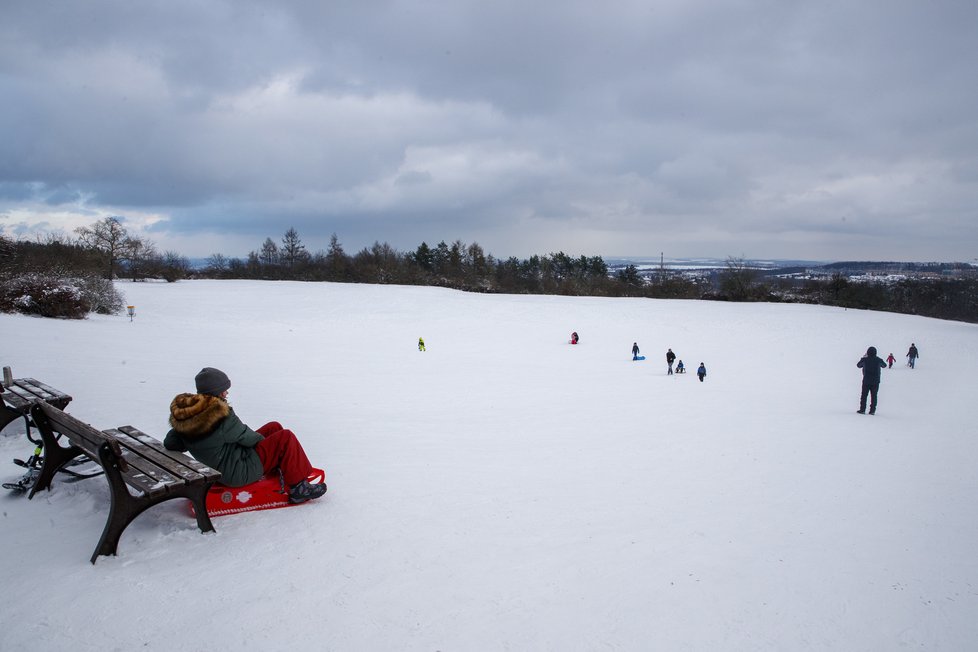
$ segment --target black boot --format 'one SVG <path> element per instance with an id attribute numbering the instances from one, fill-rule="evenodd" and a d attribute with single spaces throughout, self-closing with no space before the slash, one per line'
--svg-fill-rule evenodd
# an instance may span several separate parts
<path id="1" fill-rule="evenodd" d="M 307 480 L 303 480 L 292 487 L 289 491 L 289 502 L 293 504 L 297 504 L 318 498 L 326 493 L 327 489 L 325 483 L 313 484 Z"/>

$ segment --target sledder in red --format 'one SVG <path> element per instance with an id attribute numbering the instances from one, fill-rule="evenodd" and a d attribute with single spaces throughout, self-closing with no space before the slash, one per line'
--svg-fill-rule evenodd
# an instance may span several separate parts
<path id="1" fill-rule="evenodd" d="M 195 378 L 197 394 L 184 393 L 176 396 L 170 404 L 170 423 L 172 427 L 164 439 L 164 446 L 170 450 L 189 451 L 194 458 L 222 473 L 221 483 L 225 489 L 241 488 L 262 481 L 267 474 L 277 469 L 281 475 L 286 504 L 297 504 L 321 497 L 327 490 L 320 471 L 314 469 L 294 433 L 277 422 L 266 423 L 256 431 L 243 424 L 225 400 L 231 384 L 226 374 L 218 369 L 208 367 L 201 370 Z M 265 495 L 265 491 L 255 487 L 252 496 Z"/>

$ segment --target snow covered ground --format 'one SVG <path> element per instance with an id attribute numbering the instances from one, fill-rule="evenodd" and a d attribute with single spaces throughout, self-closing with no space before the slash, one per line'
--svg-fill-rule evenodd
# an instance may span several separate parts
<path id="1" fill-rule="evenodd" d="M 62 321 L 0 314 L 1 363 L 74 395 L 68 411 L 102 429 L 129 423 L 163 438 L 170 398 L 193 387 L 193 376 L 203 366 L 219 366 L 233 379 L 229 402 L 253 428 L 275 418 L 298 433 L 315 465 L 325 467 L 330 491 L 323 500 L 300 507 L 216 518 L 217 534 L 203 535 L 176 500 L 139 516 L 122 537 L 118 556 L 87 562 L 104 525 L 108 493 L 102 478 L 56 485 L 30 502 L 21 496 L 1 495 L 0 564 L 6 597 L 0 613 L 0 650 L 821 650 L 978 650 L 978 431 L 973 423 L 978 326 L 909 316 L 798 305 L 465 294 L 437 288 L 231 281 L 119 284 L 137 315 Z M 898 357 L 895 369 L 884 371 L 878 416 L 855 415 L 861 375 L 855 364 L 869 344 Z M 0 438 L 0 479 L 20 477 L 10 459 L 30 454 L 26 440 L 10 426 Z M 664 354 L 668 346 L 691 368 L 705 361 L 709 376 L 667 376 Z M 913 371 L 902 357 L 913 340 L 923 356 Z M 636 340 L 649 359 L 632 363 L 629 349 Z M 580 346 L 567 344 L 571 330 L 581 334 Z"/>

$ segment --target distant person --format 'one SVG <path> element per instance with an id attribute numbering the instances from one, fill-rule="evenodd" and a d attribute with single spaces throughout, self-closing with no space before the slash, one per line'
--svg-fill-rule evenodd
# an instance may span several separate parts
<path id="1" fill-rule="evenodd" d="M 705 365 L 702 361 L 697 370 L 697 375 L 700 381 L 703 382 L 707 373 Z"/>
<path id="2" fill-rule="evenodd" d="M 862 382 L 859 408 L 856 413 L 866 414 L 866 405 L 867 395 L 870 396 L 869 414 L 874 416 L 877 406 L 877 399 L 881 376 L 881 370 L 886 368 L 886 362 L 877 356 L 877 349 L 871 345 L 864 356 L 858 361 L 856 366 L 862 369 L 863 378 Z"/>
<path id="3" fill-rule="evenodd" d="M 676 373 L 679 374 L 684 374 L 685 372 L 685 367 L 683 361 L 680 359 L 677 364 L 676 369 Z"/>
<path id="4" fill-rule="evenodd" d="M 906 357 L 908 358 L 908 365 L 911 369 L 915 368 L 915 360 L 919 357 L 919 353 L 917 348 L 913 342 L 909 349 Z"/>
<path id="5" fill-rule="evenodd" d="M 632 352 L 633 357 L 633 361 L 638 360 L 640 351 L 639 347 L 637 343 L 633 343 Z"/>
<path id="6" fill-rule="evenodd" d="M 896 360 L 893 353 L 891 352 L 886 359 L 887 364 L 889 369 L 892 369 L 892 367 Z"/>
<path id="7" fill-rule="evenodd" d="M 422 337 L 419 337 L 418 343 L 418 347 L 419 351 L 424 351 L 426 350 L 424 341 Z"/>
<path id="8" fill-rule="evenodd" d="M 579 341 L 579 337 L 577 332 L 573 332 L 571 336 L 571 340 L 570 343 L 576 345 Z"/>
<path id="9" fill-rule="evenodd" d="M 314 470 L 294 433 L 273 420 L 254 431 L 240 421 L 226 400 L 231 383 L 226 374 L 218 369 L 206 367 L 195 376 L 196 394 L 184 393 L 178 395 L 171 401 L 169 422 L 172 428 L 165 437 L 163 444 L 169 450 L 188 452 L 197 460 L 221 472 L 221 484 L 238 487 L 256 482 L 273 469 L 279 469 L 287 487 L 289 502 L 295 504 L 318 498 L 327 492 L 326 484 L 308 482 Z"/>
<path id="10" fill-rule="evenodd" d="M 670 347 L 667 352 L 666 357 L 668 368 L 667 375 L 673 375 L 673 364 L 676 358 L 676 356 Z"/>

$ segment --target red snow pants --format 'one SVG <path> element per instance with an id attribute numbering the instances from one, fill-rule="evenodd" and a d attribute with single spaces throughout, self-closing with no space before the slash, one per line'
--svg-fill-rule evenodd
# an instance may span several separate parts
<path id="1" fill-rule="evenodd" d="M 281 470 L 286 484 L 289 488 L 305 479 L 313 472 L 313 468 L 295 434 L 290 430 L 284 429 L 279 422 L 270 422 L 258 428 L 257 432 L 265 438 L 256 445 L 255 449 L 261 460 L 265 474 L 276 468 Z"/>

